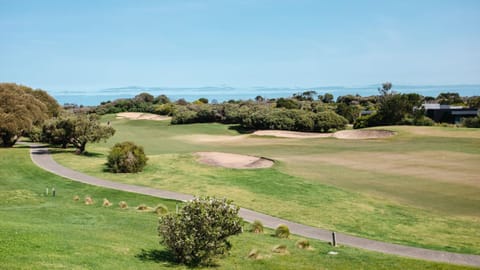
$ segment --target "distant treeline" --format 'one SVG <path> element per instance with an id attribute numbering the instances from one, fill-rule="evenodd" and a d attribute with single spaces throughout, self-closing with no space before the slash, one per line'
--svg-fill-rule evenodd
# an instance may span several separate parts
<path id="1" fill-rule="evenodd" d="M 221 103 L 210 103 L 206 98 L 201 98 L 193 102 L 188 102 L 183 99 L 172 101 L 165 95 L 155 97 L 147 93 L 142 93 L 132 98 L 103 102 L 92 110 L 98 114 L 104 114 L 124 112 L 145 112 L 172 116 L 171 124 L 183 124 L 216 122 L 230 124 L 238 124 L 247 129 L 276 129 L 298 131 L 328 132 L 343 129 L 348 123 L 353 124 L 354 128 L 360 128 L 383 125 L 435 125 L 433 121 L 424 115 L 421 104 L 426 103 L 437 103 L 447 105 L 458 105 L 473 108 L 480 108 L 480 96 L 462 97 L 457 93 L 442 93 L 435 97 L 427 97 L 414 93 L 402 94 L 392 91 L 392 83 L 383 83 L 378 95 L 363 97 L 359 95 L 348 95 L 340 96 L 335 100 L 333 94 L 325 93 L 321 95 L 314 91 L 308 91 L 285 98 L 269 99 L 258 96 L 251 100 L 231 100 Z M 476 124 L 475 119 L 468 119 L 465 123 L 470 126 L 472 121 Z"/>

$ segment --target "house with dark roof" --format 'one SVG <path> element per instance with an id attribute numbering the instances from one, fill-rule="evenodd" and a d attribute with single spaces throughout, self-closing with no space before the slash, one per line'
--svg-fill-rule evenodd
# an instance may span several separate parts
<path id="1" fill-rule="evenodd" d="M 425 111 L 425 115 L 432 119 L 433 121 L 438 122 L 456 124 L 460 123 L 462 120 L 462 118 L 474 117 L 478 115 L 479 110 L 474 108 L 465 108 L 461 106 L 457 106 L 437 104 L 422 104 L 421 108 L 422 107 Z"/>

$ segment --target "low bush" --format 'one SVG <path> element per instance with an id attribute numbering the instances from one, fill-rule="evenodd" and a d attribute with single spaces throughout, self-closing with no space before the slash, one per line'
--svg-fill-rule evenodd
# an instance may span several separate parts
<path id="1" fill-rule="evenodd" d="M 283 224 L 282 224 L 278 226 L 275 231 L 275 236 L 281 238 L 288 238 L 290 236 L 290 232 L 288 226 Z"/>
<path id="2" fill-rule="evenodd" d="M 149 207 L 147 205 L 143 204 L 142 204 L 138 206 L 137 207 L 136 209 L 140 211 L 144 211 L 149 210 Z"/>
<path id="3" fill-rule="evenodd" d="M 105 198 L 104 197 L 102 206 L 105 207 L 109 207 L 113 204 L 107 199 Z"/>
<path id="4" fill-rule="evenodd" d="M 289 251 L 287 250 L 287 246 L 283 244 L 279 244 L 281 245 L 277 245 L 272 248 L 272 252 L 282 254 L 289 254 Z"/>
<path id="5" fill-rule="evenodd" d="M 165 205 L 161 204 L 157 205 L 154 211 L 156 214 L 161 215 L 167 214 L 169 212 L 167 207 Z"/>
<path id="6" fill-rule="evenodd" d="M 127 209 L 128 208 L 128 204 L 124 201 L 120 201 L 119 204 L 118 204 L 121 209 Z"/>
<path id="7" fill-rule="evenodd" d="M 478 117 L 468 118 L 463 118 L 462 120 L 462 124 L 464 127 L 471 128 L 480 128 L 480 116 L 476 116 Z"/>
<path id="8" fill-rule="evenodd" d="M 251 224 L 250 231 L 257 234 L 263 233 L 264 229 L 264 227 L 261 221 L 257 220 L 256 220 Z"/>
<path id="9" fill-rule="evenodd" d="M 238 215 L 239 207 L 235 206 L 229 201 L 224 199 L 207 198 L 196 198 L 189 202 L 181 209 L 179 213 L 171 213 L 160 217 L 159 222 L 158 231 L 161 238 L 161 243 L 167 246 L 177 260 L 188 265 L 211 264 L 216 256 L 224 254 L 230 250 L 231 246 L 228 237 L 242 232 L 242 225 L 243 221 Z"/>
<path id="10" fill-rule="evenodd" d="M 87 205 L 91 205 L 95 203 L 94 202 L 93 200 L 90 196 L 86 196 L 84 202 L 85 200 L 85 204 Z"/>
<path id="11" fill-rule="evenodd" d="M 123 143 L 118 143 L 113 146 L 107 158 L 107 165 L 110 171 L 114 173 L 134 173 L 142 171 L 145 166 L 148 159 L 144 152 L 143 147 L 135 145 L 133 142 L 121 142 Z"/>
<path id="12" fill-rule="evenodd" d="M 313 249 L 310 245 L 310 244 L 309 240 L 305 239 L 299 239 L 296 243 L 296 247 L 300 248 L 301 249 L 313 250 Z"/>

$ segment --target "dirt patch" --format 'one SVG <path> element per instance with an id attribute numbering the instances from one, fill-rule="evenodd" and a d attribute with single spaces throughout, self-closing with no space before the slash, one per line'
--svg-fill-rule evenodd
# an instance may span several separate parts
<path id="1" fill-rule="evenodd" d="M 246 155 L 234 154 L 230 153 L 214 152 L 197 152 L 196 154 L 199 158 L 198 157 L 199 162 L 210 165 L 228 168 L 243 169 L 268 168 L 273 166 L 274 162 L 271 160 L 266 158 Z"/>
<path id="2" fill-rule="evenodd" d="M 117 118 L 120 119 L 139 120 L 151 120 L 158 121 L 169 120 L 172 118 L 171 117 L 159 115 L 148 113 L 128 112 L 117 113 Z"/>
<path id="3" fill-rule="evenodd" d="M 340 139 L 371 139 L 384 138 L 389 137 L 395 135 L 395 131 L 383 130 L 344 130 L 342 131 L 334 132 L 333 137 Z"/>
<path id="4" fill-rule="evenodd" d="M 346 130 L 340 131 L 333 133 L 324 133 L 302 132 L 289 131 L 277 130 L 260 130 L 253 133 L 254 135 L 263 136 L 270 136 L 286 138 L 319 138 L 334 137 L 340 139 L 369 139 L 384 138 L 389 137 L 395 135 L 395 131 L 383 130 Z"/>

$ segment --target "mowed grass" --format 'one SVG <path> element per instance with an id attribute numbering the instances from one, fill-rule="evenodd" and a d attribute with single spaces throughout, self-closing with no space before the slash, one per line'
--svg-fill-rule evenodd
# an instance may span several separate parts
<path id="1" fill-rule="evenodd" d="M 0 269 L 188 269 L 184 266 L 173 263 L 171 255 L 159 244 L 156 229 L 158 217 L 152 213 L 135 211 L 135 206 L 142 204 L 153 206 L 161 202 L 171 210 L 175 210 L 175 202 L 146 196 L 100 188 L 82 184 L 58 177 L 35 166 L 29 158 L 28 148 L 0 149 L 0 257 Z M 247 232 L 232 238 L 233 247 L 230 255 L 218 261 L 215 269 L 473 269 L 471 268 L 409 259 L 346 247 L 333 248 L 322 242 L 310 240 L 314 250 L 303 250 L 294 246 L 299 237 L 293 236 L 289 239 L 279 239 L 271 236 L 272 232 L 268 230 L 265 234 L 259 235 Z M 289 254 L 285 255 L 273 253 L 271 248 L 280 244 L 286 245 Z M 247 259 L 251 249 L 257 249 L 263 258 L 258 260 Z M 46 196 L 45 187 L 56 187 L 56 197 Z M 117 202 L 124 200 L 131 206 L 128 210 L 119 209 Z M 108 208 L 100 206 L 103 198 L 107 198 L 115 204 Z M 83 198 L 88 195 L 95 200 L 94 205 L 84 205 Z M 76 194 L 82 198 L 76 202 L 72 200 Z M 328 251 L 337 251 L 339 255 L 328 255 Z"/>
<path id="2" fill-rule="evenodd" d="M 480 170 L 475 164 L 480 164 L 480 134 L 478 130 L 431 127 L 431 137 L 427 129 L 421 127 L 420 134 L 416 127 L 388 127 L 397 131 L 398 135 L 389 139 L 375 140 L 302 139 L 267 138 L 240 134 L 232 127 L 218 124 L 203 124 L 172 126 L 165 122 L 116 120 L 109 115 L 111 122 L 117 130 L 116 135 L 106 143 L 91 145 L 86 148 L 95 155 L 78 156 L 60 151 L 55 156 L 56 160 L 69 167 L 94 175 L 112 180 L 200 195 L 217 195 L 231 198 L 244 207 L 307 224 L 379 240 L 448 251 L 480 254 L 480 189 L 477 181 Z M 150 158 L 146 171 L 133 176 L 111 174 L 103 171 L 108 148 L 116 142 L 130 140 L 144 146 Z M 273 168 L 258 170 L 242 170 L 226 169 L 198 164 L 192 154 L 197 151 L 220 151 L 265 156 L 279 160 Z"/>

